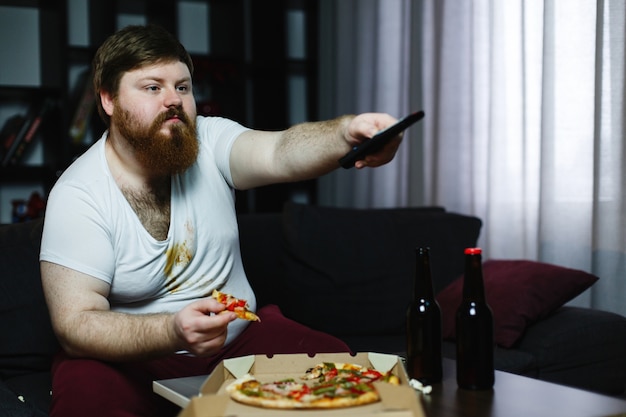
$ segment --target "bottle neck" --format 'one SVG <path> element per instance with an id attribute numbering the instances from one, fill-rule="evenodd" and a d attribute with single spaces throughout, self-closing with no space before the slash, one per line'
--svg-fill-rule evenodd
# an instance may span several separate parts
<path id="1" fill-rule="evenodd" d="M 416 267 L 414 283 L 414 299 L 417 300 L 425 298 L 429 299 L 433 299 L 434 295 L 430 265 L 429 250 L 428 248 L 416 248 Z"/>
<path id="2" fill-rule="evenodd" d="M 485 301 L 485 295 L 482 268 L 482 257 L 480 253 L 465 254 L 465 270 L 463 290 L 463 301 L 477 301 L 481 302 Z"/>

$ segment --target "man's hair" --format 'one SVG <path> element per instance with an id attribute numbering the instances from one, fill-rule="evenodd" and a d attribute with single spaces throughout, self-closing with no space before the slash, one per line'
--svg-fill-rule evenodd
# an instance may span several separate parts
<path id="1" fill-rule="evenodd" d="M 148 65 L 178 61 L 187 65 L 191 74 L 193 74 L 193 64 L 190 55 L 179 41 L 170 33 L 162 27 L 153 24 L 145 26 L 128 26 L 111 35 L 100 47 L 96 53 L 92 64 L 93 76 L 93 82 L 99 115 L 108 127 L 110 123 L 110 118 L 103 109 L 100 98 L 101 92 L 106 91 L 114 97 L 118 95 L 119 83 L 124 73 Z"/>

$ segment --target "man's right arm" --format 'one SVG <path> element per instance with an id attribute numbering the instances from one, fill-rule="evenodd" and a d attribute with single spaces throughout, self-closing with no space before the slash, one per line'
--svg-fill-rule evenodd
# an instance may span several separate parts
<path id="1" fill-rule="evenodd" d="M 177 313 L 147 314 L 129 314 L 111 311 L 107 297 L 110 289 L 109 284 L 90 276 L 56 264 L 43 261 L 41 265 L 42 284 L 50 313 L 53 327 L 61 345 L 70 356 L 79 357 L 88 357 L 112 361 L 120 361 L 144 359 L 166 355 L 181 350 L 186 350 L 199 356 L 209 355 L 214 353 L 222 347 L 226 337 L 228 323 L 236 318 L 235 313 L 214 314 L 222 311 L 225 307 L 210 297 L 193 302 Z"/>

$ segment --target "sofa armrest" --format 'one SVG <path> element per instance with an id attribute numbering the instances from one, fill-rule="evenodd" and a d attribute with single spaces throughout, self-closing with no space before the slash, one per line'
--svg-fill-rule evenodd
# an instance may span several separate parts
<path id="1" fill-rule="evenodd" d="M 564 306 L 548 317 L 529 327 L 519 343 L 518 349 L 533 354 L 538 371 L 538 378 L 558 383 L 573 385 L 581 388 L 613 395 L 623 394 L 626 384 L 626 318 L 616 314 L 604 311 L 570 306 Z"/>
<path id="2" fill-rule="evenodd" d="M 42 288 L 39 267 L 39 251 L 43 222 L 42 218 L 27 222 L 0 226 L 0 264 L 3 268 L 0 272 L 0 320 L 3 336 L 0 346 L 0 375 L 3 379 L 33 372 L 44 372 L 49 370 L 53 354 L 58 351 L 59 345 L 53 331 Z"/>

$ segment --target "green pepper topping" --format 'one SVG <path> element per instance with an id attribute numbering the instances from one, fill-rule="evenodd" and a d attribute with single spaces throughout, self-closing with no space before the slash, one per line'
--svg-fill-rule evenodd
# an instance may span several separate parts
<path id="1" fill-rule="evenodd" d="M 245 395 L 247 396 L 254 397 L 259 397 L 263 396 L 263 394 L 262 392 L 257 390 L 252 390 L 244 389 L 240 392 Z"/>
<path id="2" fill-rule="evenodd" d="M 319 395 L 334 396 L 335 391 L 337 387 L 330 385 L 332 386 L 326 386 L 318 387 L 314 388 L 313 393 L 315 395 Z"/>

